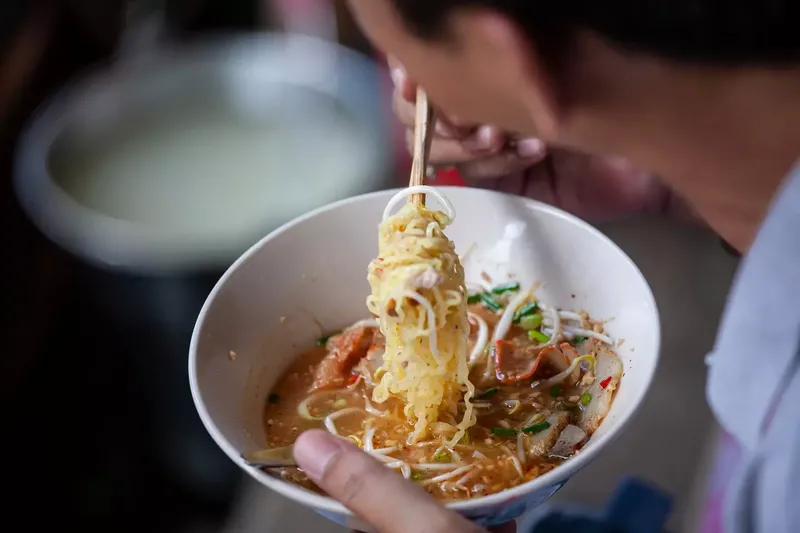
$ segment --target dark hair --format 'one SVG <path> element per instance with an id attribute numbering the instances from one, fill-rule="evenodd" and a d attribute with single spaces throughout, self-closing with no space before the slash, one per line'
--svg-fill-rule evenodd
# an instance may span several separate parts
<path id="1" fill-rule="evenodd" d="M 436 38 L 446 30 L 448 18 L 455 9 L 487 9 L 506 15 L 520 25 L 548 56 L 565 48 L 576 31 L 585 30 L 592 31 L 609 41 L 629 50 L 681 61 L 727 65 L 759 64 L 788 65 L 800 61 L 800 1 L 796 0 L 392 0 L 411 31 L 423 38 Z"/>

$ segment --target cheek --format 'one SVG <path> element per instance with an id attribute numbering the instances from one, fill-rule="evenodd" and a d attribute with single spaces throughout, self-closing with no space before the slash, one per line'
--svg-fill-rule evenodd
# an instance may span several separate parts
<path id="1" fill-rule="evenodd" d="M 421 82 L 429 92 L 431 98 L 446 115 L 455 121 L 462 124 L 491 124 L 502 125 L 498 104 L 500 100 L 476 80 L 471 79 L 461 71 L 455 71 L 440 70 L 430 82 Z"/>
<path id="2" fill-rule="evenodd" d="M 491 124 L 507 129 L 516 131 L 520 125 L 516 121 L 519 117 L 518 109 L 512 112 L 513 104 L 500 86 L 493 83 L 491 79 L 452 55 L 433 49 L 424 50 L 416 48 L 402 58 L 411 78 L 417 82 L 427 90 L 431 100 L 449 119 L 462 125 Z"/>
<path id="3" fill-rule="evenodd" d="M 415 50 L 413 54 L 409 54 L 401 58 L 410 78 L 426 89 L 432 102 L 434 102 L 437 108 L 450 118 L 469 119 L 475 109 L 475 98 L 471 89 L 472 85 L 465 77 L 463 72 L 451 61 L 435 60 L 433 54 L 426 54 Z"/>

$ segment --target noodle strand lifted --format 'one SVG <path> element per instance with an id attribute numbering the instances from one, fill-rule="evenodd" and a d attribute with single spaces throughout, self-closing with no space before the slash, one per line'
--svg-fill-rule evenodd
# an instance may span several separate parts
<path id="1" fill-rule="evenodd" d="M 374 402 L 383 403 L 392 394 L 405 400 L 405 416 L 415 424 L 409 440 L 411 444 L 434 434 L 448 437 L 451 443 L 457 443 L 476 422 L 472 404 L 475 388 L 469 379 L 467 295 L 464 272 L 453 243 L 445 236 L 444 229 L 453 221 L 455 214 L 451 204 L 437 189 L 426 186 L 414 186 L 401 191 L 388 202 L 379 231 L 379 256 L 369 264 L 368 278 L 373 293 L 366 299 L 369 310 L 377 317 L 386 342 L 383 364 L 379 371 L 380 380 L 373 393 Z M 409 195 L 423 193 L 434 196 L 444 208 L 444 212 L 432 210 L 424 206 L 407 203 L 392 215 L 397 205 Z M 461 401 L 465 404 L 464 416 L 457 426 L 439 423 L 441 413 L 455 414 Z M 449 435 L 439 435 L 442 426 L 453 428 Z"/>

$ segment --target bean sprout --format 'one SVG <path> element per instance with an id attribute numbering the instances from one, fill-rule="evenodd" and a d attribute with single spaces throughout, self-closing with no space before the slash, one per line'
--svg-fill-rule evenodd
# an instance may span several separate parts
<path id="1" fill-rule="evenodd" d="M 374 328 L 379 327 L 377 320 L 373 318 L 369 318 L 371 319 L 366 319 L 360 320 L 356 322 L 349 326 L 346 330 L 349 330 L 363 327 Z"/>
<path id="2" fill-rule="evenodd" d="M 347 408 L 342 410 L 332 413 L 325 417 L 324 422 L 325 426 L 328 431 L 334 435 L 339 436 L 339 434 L 334 423 L 334 420 L 342 416 L 353 413 L 358 412 L 364 412 L 364 410 L 359 408 Z"/>
<path id="3" fill-rule="evenodd" d="M 521 464 L 519 460 L 515 455 L 511 454 L 510 456 L 513 464 L 518 473 L 519 473 L 520 477 L 524 477 L 524 471 Z"/>
<path id="4" fill-rule="evenodd" d="M 558 310 L 554 307 L 543 305 L 539 305 L 542 311 L 549 313 L 552 326 L 551 327 L 552 331 L 549 336 L 550 338 L 547 342 L 537 346 L 537 348 L 544 348 L 555 345 L 559 341 L 559 337 L 561 334 L 561 319 Z"/>
<path id="5" fill-rule="evenodd" d="M 385 454 L 393 452 L 398 450 L 398 446 L 393 446 L 389 447 L 387 447 L 375 449 L 371 450 L 373 454 Z"/>
<path id="6" fill-rule="evenodd" d="M 467 490 L 467 489 L 463 484 L 468 481 L 471 477 L 475 475 L 475 471 L 467 473 L 457 481 L 454 484 L 454 486 L 463 490 Z"/>
<path id="7" fill-rule="evenodd" d="M 471 366 L 478 362 L 478 361 L 485 352 L 485 348 L 488 342 L 489 336 L 488 331 L 489 331 L 487 323 L 482 318 L 476 314 L 468 312 L 468 318 L 470 322 L 477 324 L 479 329 L 478 336 L 469 358 L 469 365 Z"/>
<path id="8" fill-rule="evenodd" d="M 563 331 L 566 336 L 571 337 L 579 336 L 588 337 L 594 338 L 606 344 L 610 345 L 614 344 L 611 338 L 605 335 L 591 330 L 580 328 L 576 328 L 569 326 L 564 326 Z"/>
<path id="9" fill-rule="evenodd" d="M 440 475 L 425 481 L 421 484 L 426 485 L 435 483 L 439 483 L 459 476 L 465 473 L 474 467 L 476 465 L 466 465 L 448 473 Z"/>
<path id="10" fill-rule="evenodd" d="M 484 378 L 489 379 L 495 372 L 495 359 L 493 355 L 490 351 L 486 366 L 484 370 Z"/>
<path id="11" fill-rule="evenodd" d="M 502 340 L 508 332 L 512 325 L 514 316 L 517 309 L 523 304 L 530 294 L 530 289 L 525 289 L 515 296 L 507 306 L 504 311 L 500 319 L 495 327 L 494 333 L 492 337 L 492 342 L 494 343 L 499 340 Z"/>
<path id="12" fill-rule="evenodd" d="M 405 479 L 410 479 L 411 473 L 411 469 L 407 462 L 401 461 L 393 461 L 395 462 L 387 463 L 385 466 L 392 469 L 396 468 L 400 468 L 402 474 Z"/>
<path id="13" fill-rule="evenodd" d="M 364 438 L 364 451 L 371 452 L 374 448 L 373 443 L 373 439 L 376 429 L 375 427 L 369 427 L 365 433 Z"/>
<path id="14" fill-rule="evenodd" d="M 319 421 L 325 419 L 325 416 L 316 417 L 310 414 L 309 405 L 310 402 L 321 397 L 338 394 L 346 394 L 351 392 L 347 390 L 335 389 L 336 390 L 319 391 L 311 394 L 301 401 L 297 409 L 298 414 L 303 418 L 307 420 Z"/>
<path id="15" fill-rule="evenodd" d="M 398 461 L 397 459 L 380 453 L 374 452 L 370 453 L 370 455 L 377 460 L 384 463 L 392 463 Z"/>
<path id="16" fill-rule="evenodd" d="M 369 413 L 379 417 L 386 416 L 386 411 L 382 411 L 374 407 L 367 396 L 364 397 L 365 405 L 365 410 Z"/>
<path id="17" fill-rule="evenodd" d="M 583 324 L 583 317 L 579 314 L 575 312 L 569 311 L 563 311 L 559 311 L 560 317 L 565 320 L 573 320 Z"/>
<path id="18" fill-rule="evenodd" d="M 442 471 L 453 470 L 459 467 L 459 465 L 450 463 L 422 463 L 413 465 L 415 470 L 428 471 Z"/>
<path id="19" fill-rule="evenodd" d="M 458 463 L 462 464 L 463 460 L 460 454 L 453 449 L 447 448 L 455 462 Z"/>
<path id="20" fill-rule="evenodd" d="M 588 361 L 592 369 L 596 363 L 596 358 L 591 354 L 575 357 L 567 369 L 552 377 L 546 380 L 532 383 L 532 387 L 539 388 L 547 388 L 562 382 L 570 376 L 577 370 L 582 361 Z"/>

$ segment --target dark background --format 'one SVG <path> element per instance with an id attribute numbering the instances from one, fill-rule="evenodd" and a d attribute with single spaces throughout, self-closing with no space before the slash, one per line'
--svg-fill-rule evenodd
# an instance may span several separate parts
<path id="1" fill-rule="evenodd" d="M 220 272 L 207 272 L 184 278 L 147 279 L 104 272 L 87 267 L 48 243 L 27 221 L 14 200 L 12 188 L 12 155 L 18 133 L 36 107 L 74 75 L 110 60 L 122 28 L 124 3 L 114 0 L 59 0 L 38 2 L 3 0 L 0 14 L 0 237 L 7 250 L 2 265 L 0 404 L 2 419 L 3 480 L 11 495 L 2 506 L 24 530 L 46 527 L 149 531 L 214 530 L 223 523 L 242 476 L 210 439 L 195 414 L 186 379 L 186 355 L 194 317 Z M 264 26 L 255 1 L 187 0 L 168 2 L 169 27 L 181 40 L 217 31 L 252 31 Z M 363 48 L 363 38 L 353 31 L 352 21 L 343 20 L 344 40 Z M 114 311 L 108 307 L 108 301 L 118 302 Z"/>

